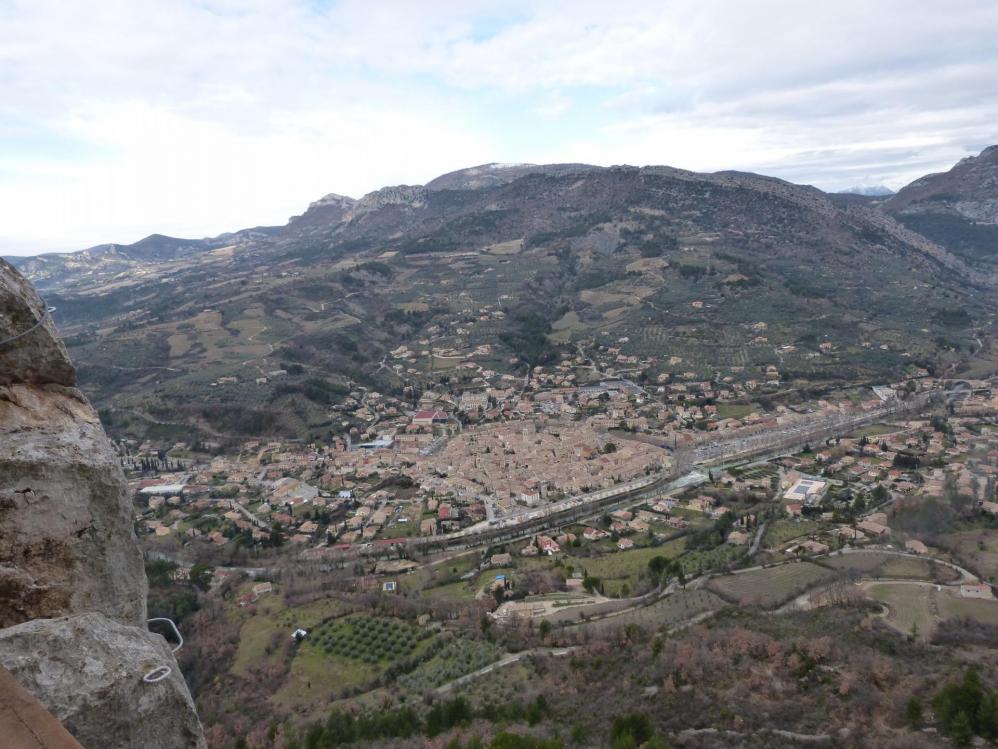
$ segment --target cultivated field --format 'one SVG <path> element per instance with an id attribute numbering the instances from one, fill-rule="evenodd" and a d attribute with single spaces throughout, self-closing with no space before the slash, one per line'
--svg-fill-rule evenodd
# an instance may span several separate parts
<path id="1" fill-rule="evenodd" d="M 829 556 L 822 559 L 821 564 L 837 570 L 845 570 L 864 577 L 927 580 L 943 583 L 953 582 L 959 578 L 959 573 L 946 565 L 934 563 L 931 559 L 909 557 L 872 551 Z"/>
<path id="2" fill-rule="evenodd" d="M 940 597 L 939 602 L 940 613 L 947 619 L 958 618 L 969 618 L 979 622 L 998 625 L 998 601 L 964 598 L 953 594 Z"/>
<path id="3" fill-rule="evenodd" d="M 674 593 L 648 606 L 597 621 L 582 623 L 577 626 L 586 630 L 600 633 L 612 631 L 633 624 L 650 631 L 673 628 L 686 623 L 703 614 L 723 608 L 727 604 L 720 597 L 708 590 L 686 590 Z"/>
<path id="4" fill-rule="evenodd" d="M 668 542 L 660 546 L 639 548 L 625 551 L 615 551 L 592 557 L 574 557 L 570 563 L 577 569 L 584 569 L 588 575 L 600 578 L 604 583 L 608 595 L 626 585 L 633 591 L 639 578 L 647 572 L 649 560 L 660 555 L 672 559 L 681 554 L 685 547 L 686 539 L 681 537 Z"/>
<path id="5" fill-rule="evenodd" d="M 936 584 L 914 583 L 871 583 L 864 586 L 872 598 L 886 604 L 889 610 L 885 620 L 901 632 L 909 635 L 913 634 L 922 639 L 929 638 L 942 620 L 968 618 L 984 624 L 998 624 L 998 601 L 968 598 L 961 597 L 957 588 L 941 588 Z"/>
<path id="6" fill-rule="evenodd" d="M 392 619 L 356 616 L 331 620 L 312 631 L 305 647 L 320 649 L 323 653 L 362 661 L 371 665 L 406 657 L 414 651 L 419 641 L 427 636 L 427 632 L 404 622 Z"/>
<path id="7" fill-rule="evenodd" d="M 821 521 L 812 521 L 781 519 L 770 524 L 767 528 L 763 544 L 767 548 L 778 548 L 791 540 L 805 536 L 819 533 L 827 528 L 828 524 Z"/>
<path id="8" fill-rule="evenodd" d="M 830 580 L 835 576 L 835 572 L 809 562 L 799 562 L 738 574 L 716 577 L 709 582 L 708 587 L 725 599 L 739 604 L 772 608 L 780 605 L 817 584 Z"/>
<path id="9" fill-rule="evenodd" d="M 873 599 L 885 604 L 889 608 L 885 620 L 901 633 L 917 637 L 924 640 L 930 637 L 938 620 L 935 587 L 931 585 L 911 583 L 880 583 L 869 586 L 868 591 Z"/>
<path id="10" fill-rule="evenodd" d="M 398 678 L 398 686 L 411 692 L 416 696 L 481 668 L 497 660 L 504 655 L 504 651 L 494 644 L 484 640 L 476 640 L 460 637 L 451 640 L 429 659 L 410 673 Z"/>

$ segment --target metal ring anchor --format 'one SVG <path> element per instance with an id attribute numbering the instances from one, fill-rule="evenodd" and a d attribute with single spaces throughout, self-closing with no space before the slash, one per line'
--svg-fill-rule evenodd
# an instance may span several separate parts
<path id="1" fill-rule="evenodd" d="M 172 673 L 172 669 L 168 666 L 162 665 L 156 667 L 144 675 L 142 679 L 144 683 L 156 683 L 165 679 Z M 174 622 L 168 618 L 159 617 L 148 619 L 146 623 L 161 622 L 168 624 L 177 639 L 177 644 L 172 648 L 172 652 L 175 653 L 180 650 L 184 643 L 183 638 Z"/>

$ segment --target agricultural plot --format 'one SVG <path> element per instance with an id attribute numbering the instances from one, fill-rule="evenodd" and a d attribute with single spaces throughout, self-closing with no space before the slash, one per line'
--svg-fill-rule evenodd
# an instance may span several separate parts
<path id="1" fill-rule="evenodd" d="M 869 586 L 868 591 L 872 598 L 886 605 L 887 609 L 885 621 L 901 633 L 907 635 L 914 635 L 922 639 L 930 637 L 938 621 L 937 612 L 937 594 L 933 585 L 910 583 L 880 583 Z"/>
<path id="2" fill-rule="evenodd" d="M 829 580 L 835 576 L 835 572 L 810 562 L 799 562 L 738 574 L 726 575 L 712 579 L 708 584 L 708 588 L 727 600 L 743 605 L 770 608 L 776 607 L 816 585 Z"/>
<path id="3" fill-rule="evenodd" d="M 982 623 L 998 625 L 998 601 L 981 599 L 963 598 L 952 592 L 945 594 L 940 594 L 938 598 L 939 613 L 946 619 L 959 619 L 968 618 Z"/>
<path id="4" fill-rule="evenodd" d="M 719 610 L 728 604 L 711 590 L 699 590 L 681 590 L 650 605 L 600 620 L 581 623 L 577 626 L 588 631 L 605 633 L 633 624 L 650 631 L 669 629 L 685 624 L 706 613 Z"/>
<path id="5" fill-rule="evenodd" d="M 717 414 L 719 418 L 732 418 L 739 419 L 743 418 L 756 410 L 751 404 L 717 403 Z"/>
<path id="6" fill-rule="evenodd" d="M 929 559 L 908 557 L 873 551 L 831 555 L 823 559 L 820 564 L 838 570 L 845 570 L 863 577 L 927 580 L 943 583 L 952 582 L 959 578 L 959 574 L 948 566 L 936 563 Z"/>
<path id="7" fill-rule="evenodd" d="M 530 659 L 523 659 L 510 665 L 496 669 L 461 687 L 460 693 L 476 706 L 493 705 L 522 701 L 524 695 L 536 687 L 540 678 Z"/>
<path id="8" fill-rule="evenodd" d="M 626 583 L 632 590 L 640 577 L 647 571 L 649 561 L 656 556 L 663 556 L 670 559 L 680 555 L 685 547 L 686 539 L 681 537 L 656 547 L 647 547 L 623 551 L 616 551 L 594 557 L 579 557 L 573 559 L 572 564 L 577 569 L 584 569 L 588 575 L 599 578 L 605 582 L 616 582 L 622 585 Z"/>
<path id="9" fill-rule="evenodd" d="M 746 551 L 745 547 L 736 546 L 728 544 L 723 544 L 712 549 L 705 549 L 689 551 L 683 554 L 680 558 L 684 574 L 688 577 L 697 576 L 705 572 L 716 570 L 722 570 L 739 559 Z"/>
<path id="10" fill-rule="evenodd" d="M 358 616 L 330 620 L 312 632 L 307 647 L 320 650 L 327 655 L 358 660 L 371 665 L 403 658 L 412 654 L 419 642 L 429 636 L 428 632 L 398 620 Z"/>
<path id="11" fill-rule="evenodd" d="M 488 641 L 462 638 L 455 638 L 446 643 L 432 658 L 421 664 L 410 673 L 398 678 L 398 686 L 417 695 L 440 686 L 460 677 L 478 670 L 499 659 L 505 653 L 501 648 Z"/>
<path id="12" fill-rule="evenodd" d="M 830 527 L 827 522 L 815 521 L 780 519 L 768 525 L 763 542 L 764 547 L 772 549 L 778 548 L 792 540 L 801 537 L 820 533 Z"/>
<path id="13" fill-rule="evenodd" d="M 280 649 L 274 644 L 282 644 L 290 638 L 292 632 L 299 627 L 311 629 L 321 621 L 342 612 L 342 606 L 331 599 L 269 613 L 269 607 L 280 608 L 279 602 L 265 601 L 258 606 L 258 613 L 249 616 L 243 609 L 239 613 L 247 617 L 239 631 L 239 645 L 231 669 L 232 673 L 242 677 L 250 676 L 252 669 L 267 665 L 280 659 L 281 655 Z"/>
<path id="14" fill-rule="evenodd" d="M 763 479 L 771 479 L 779 475 L 779 471 L 778 467 L 768 464 L 750 466 L 737 474 L 742 478 L 753 481 Z"/>

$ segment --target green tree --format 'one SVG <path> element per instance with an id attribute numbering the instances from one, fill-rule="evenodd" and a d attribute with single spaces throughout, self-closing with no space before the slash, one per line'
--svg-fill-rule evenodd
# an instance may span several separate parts
<path id="1" fill-rule="evenodd" d="M 209 589 L 213 576 L 213 568 L 207 565 L 201 564 L 195 564 L 190 568 L 189 578 L 192 584 L 200 590 L 205 591 Z"/>
<path id="2" fill-rule="evenodd" d="M 612 725 L 611 734 L 611 739 L 614 749 L 633 746 L 637 747 L 651 739 L 654 734 L 654 728 L 649 718 L 641 713 L 631 713 L 615 718 Z"/>
<path id="3" fill-rule="evenodd" d="M 998 693 L 985 687 L 982 683 L 978 672 L 974 667 L 967 671 L 959 682 L 950 682 L 937 694 L 932 703 L 943 729 L 958 746 L 965 746 L 974 734 L 987 738 L 998 737 Z"/>

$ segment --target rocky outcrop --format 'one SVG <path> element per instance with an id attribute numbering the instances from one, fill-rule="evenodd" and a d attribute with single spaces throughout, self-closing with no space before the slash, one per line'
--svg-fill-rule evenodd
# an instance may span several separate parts
<path id="1" fill-rule="evenodd" d="M 0 631 L 0 662 L 25 689 L 39 697 L 48 709 L 81 744 L 89 749 L 112 747 L 179 749 L 204 746 L 202 733 L 189 692 L 177 668 L 172 654 L 163 637 L 115 622 L 100 614 L 85 614 L 61 619 L 32 621 Z M 143 676 L 161 665 L 170 665 L 172 673 L 156 683 L 144 683 Z"/>
<path id="2" fill-rule="evenodd" d="M 0 343 L 0 386 L 16 383 L 50 383 L 70 387 L 75 386 L 75 371 L 44 304 L 27 280 L 4 261 L 0 259 L 0 342 L 13 339 L 7 344 Z"/>
<path id="3" fill-rule="evenodd" d="M 961 217 L 980 224 L 998 225 L 998 146 L 990 146 L 976 156 L 964 158 L 947 172 L 923 176 L 906 186 L 883 204 L 884 209 L 891 214 L 947 214 Z"/>
<path id="4" fill-rule="evenodd" d="M 93 408 L 75 387 L 75 372 L 50 319 L 43 318 L 44 305 L 24 279 L 6 263 L 0 264 L 0 342 L 31 331 L 0 346 L 0 626 L 94 610 L 133 625 L 144 625 L 146 584 L 141 556 L 133 533 L 132 514 L 120 465 Z"/>
<path id="5" fill-rule="evenodd" d="M 131 507 L 118 459 L 92 406 L 75 386 L 75 371 L 40 298 L 17 271 L 0 259 L 0 629 L 0 663 L 86 746 L 158 749 L 205 746 L 202 732 L 188 691 L 166 641 L 146 629 L 146 579 L 141 555 L 133 532 Z M 171 668 L 170 677 L 152 684 L 143 683 L 142 675 L 158 664 Z"/>

